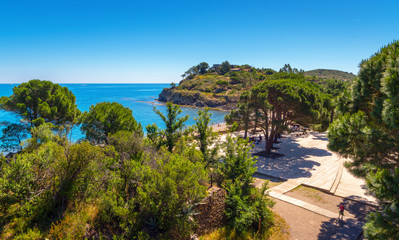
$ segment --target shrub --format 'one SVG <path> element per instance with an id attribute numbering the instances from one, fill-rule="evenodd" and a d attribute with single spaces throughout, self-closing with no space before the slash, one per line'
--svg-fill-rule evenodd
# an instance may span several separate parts
<path id="1" fill-rule="evenodd" d="M 273 206 L 273 202 L 265 196 L 268 187 L 266 182 L 261 190 L 257 189 L 252 185 L 253 179 L 252 175 L 255 171 L 255 160 L 250 154 L 251 147 L 248 141 L 237 138 L 233 138 L 229 136 L 224 145 L 225 156 L 223 161 L 219 166 L 219 172 L 223 180 L 222 186 L 227 190 L 226 205 L 226 209 L 227 225 L 230 230 L 234 230 L 236 234 L 242 236 L 244 233 L 253 229 L 263 233 L 268 229 L 273 222 L 273 215 L 269 207 Z"/>
<path id="2" fill-rule="evenodd" d="M 224 86 L 230 85 L 229 84 L 229 82 L 224 80 L 217 80 L 216 84 L 217 82 L 217 85 L 225 87 Z"/>

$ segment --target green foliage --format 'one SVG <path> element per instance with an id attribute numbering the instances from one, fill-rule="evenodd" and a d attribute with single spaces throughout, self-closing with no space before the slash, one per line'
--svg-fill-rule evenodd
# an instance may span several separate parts
<path id="1" fill-rule="evenodd" d="M 399 128 L 397 124 L 398 119 L 395 114 L 399 109 L 397 101 L 398 97 L 396 90 L 399 85 L 388 85 L 393 79 L 397 79 L 398 65 L 397 56 L 399 56 L 398 49 L 399 43 L 395 42 L 384 48 L 378 53 L 368 60 L 361 63 L 361 67 L 358 78 L 353 83 L 347 96 L 343 96 L 344 100 L 340 100 L 338 107 L 341 111 L 346 111 L 345 115 L 335 121 L 329 132 L 330 148 L 352 158 L 354 160 L 351 164 L 352 169 L 362 169 L 369 163 L 375 166 L 385 168 L 392 168 L 397 166 L 399 161 L 392 157 L 398 151 L 397 147 Z M 343 147 L 346 142 L 348 145 Z"/>
<path id="2" fill-rule="evenodd" d="M 17 234 L 22 233 L 28 230 L 29 227 L 38 226 L 40 230 L 46 230 L 50 223 L 62 216 L 68 204 L 86 201 L 92 196 L 96 194 L 97 188 L 95 183 L 97 168 L 95 163 L 99 163 L 103 161 L 104 157 L 99 149 L 86 142 L 69 146 L 67 145 L 63 146 L 51 141 L 41 145 L 30 153 L 26 153 L 18 154 L 15 159 L 9 161 L 1 166 L 0 175 L 0 200 L 2 211 L 1 213 L 4 225 L 10 224 L 13 218 L 19 218 L 23 224 L 18 224 Z"/>
<path id="3" fill-rule="evenodd" d="M 113 134 L 119 131 L 125 130 L 135 132 L 141 135 L 142 131 L 141 123 L 137 123 L 132 114 L 132 110 L 118 103 L 114 102 L 103 102 L 91 106 L 89 112 L 84 112 L 81 117 L 79 121 L 82 125 L 81 126 L 82 131 L 85 133 L 87 140 L 96 142 L 97 143 L 106 143 L 109 141 L 107 139 L 108 135 Z"/>
<path id="4" fill-rule="evenodd" d="M 256 189 L 251 183 L 254 181 L 252 176 L 256 170 L 254 166 L 255 161 L 250 152 L 251 148 L 249 142 L 245 140 L 228 136 L 226 142 L 222 145 L 225 155 L 219 167 L 219 172 L 222 177 L 223 185 L 227 191 L 226 206 L 226 216 L 229 229 L 234 230 L 240 236 L 254 228 L 259 232 L 265 232 L 273 222 L 273 215 L 269 207 L 273 206 L 273 202 L 266 197 L 267 183 L 263 186 L 262 190 Z"/>
<path id="5" fill-rule="evenodd" d="M 368 221 L 365 227 L 365 234 L 368 239 L 399 239 L 399 205 L 398 201 L 399 197 L 399 168 L 396 168 L 393 173 L 386 169 L 380 169 L 367 177 L 367 184 L 369 189 L 374 193 L 376 197 L 382 201 L 381 211 L 372 213 L 368 217 Z"/>
<path id="6" fill-rule="evenodd" d="M 229 85 L 229 82 L 228 81 L 220 80 L 219 80 L 215 83 L 218 85 L 224 87 Z"/>
<path id="7" fill-rule="evenodd" d="M 225 116 L 225 119 L 228 124 L 232 124 L 235 122 L 240 125 L 240 127 L 244 128 L 244 138 L 248 138 L 247 137 L 249 126 L 249 124 L 252 119 L 253 101 L 252 97 L 252 93 L 249 91 L 243 91 L 241 95 L 240 94 L 240 99 L 238 103 L 237 104 L 237 109 L 235 109 L 231 110 L 229 114 Z"/>
<path id="8" fill-rule="evenodd" d="M 318 81 L 320 82 L 318 83 L 324 87 L 324 92 L 331 95 L 333 98 L 337 97 L 341 94 L 350 86 L 350 82 L 334 79 L 325 79 Z"/>
<path id="9" fill-rule="evenodd" d="M 166 151 L 156 152 L 144 144 L 142 139 L 136 140 L 135 133 L 120 132 L 110 136 L 110 143 L 115 147 L 115 161 L 108 166 L 105 173 L 111 177 L 107 180 L 108 189 L 101 198 L 99 216 L 97 220 L 97 227 L 101 229 L 107 229 L 111 232 L 117 232 L 120 237 L 127 238 L 138 237 L 138 233 L 144 230 L 153 238 L 162 236 L 169 238 L 174 230 L 179 229 L 179 236 L 186 236 L 195 224 L 190 220 L 193 212 L 188 210 L 192 204 L 198 203 L 205 195 L 207 188 L 198 184 L 202 179 L 206 179 L 206 173 L 201 162 L 194 163 L 184 156 Z"/>
<path id="10" fill-rule="evenodd" d="M 317 69 L 313 70 L 307 71 L 305 73 L 305 76 L 310 76 L 310 77 L 314 76 L 318 78 L 325 79 L 333 79 L 343 81 L 350 81 L 352 80 L 357 76 L 352 73 L 344 72 L 344 71 L 325 69 Z"/>
<path id="11" fill-rule="evenodd" d="M 204 110 L 198 110 L 198 116 L 195 120 L 196 124 L 196 130 L 198 134 L 198 139 L 199 147 L 203 157 L 203 161 L 207 167 L 212 164 L 213 164 L 217 161 L 218 151 L 219 150 L 218 146 L 211 146 L 215 144 L 216 136 L 213 132 L 212 128 L 210 125 L 211 117 L 211 113 L 209 113 L 209 108 L 205 108 Z"/>
<path id="12" fill-rule="evenodd" d="M 239 72 L 234 72 L 230 74 L 232 82 L 232 84 L 240 84 L 245 88 L 251 87 L 260 80 L 265 79 L 265 76 L 256 72 L 251 72 L 241 71 Z"/>
<path id="13" fill-rule="evenodd" d="M 21 151 L 22 149 L 22 142 L 28 135 L 28 131 L 26 126 L 22 124 L 9 123 L 6 128 L 2 129 L 2 135 L 0 138 L 1 143 L 0 148 L 7 152 L 12 152 Z"/>
<path id="14" fill-rule="evenodd" d="M 37 127 L 33 127 L 31 130 L 31 138 L 28 139 L 23 142 L 23 144 L 25 152 L 31 152 L 37 149 L 42 145 L 46 143 L 51 141 L 61 143 L 61 142 L 66 140 L 64 137 L 64 139 L 59 135 L 54 134 L 56 128 L 53 124 L 49 123 L 45 123 L 43 124 L 42 124 Z"/>
<path id="15" fill-rule="evenodd" d="M 229 183 L 226 187 L 227 192 L 228 192 L 226 200 L 226 215 L 229 229 L 234 230 L 237 235 L 242 236 L 247 232 L 253 232 L 254 230 L 259 233 L 265 233 L 270 228 L 274 221 L 273 212 L 269 209 L 275 204 L 265 196 L 268 187 L 266 182 L 261 190 L 254 187 L 250 188 L 250 193 L 245 193 L 241 182 L 236 182 L 234 183 Z"/>
<path id="16" fill-rule="evenodd" d="M 40 232 L 37 228 L 32 228 L 34 229 L 29 229 L 27 232 L 17 236 L 13 239 L 18 240 L 39 240 L 43 239 L 43 237 Z"/>
<path id="17" fill-rule="evenodd" d="M 300 69 L 299 71 L 297 68 L 293 68 L 293 70 L 290 65 L 291 64 L 285 64 L 284 67 L 279 70 L 280 74 L 281 72 L 286 73 L 292 73 L 297 74 L 304 75 L 304 70 Z"/>
<path id="18" fill-rule="evenodd" d="M 202 62 L 198 65 L 197 65 L 199 73 L 200 74 L 205 74 L 209 68 L 209 67 L 208 63 L 204 62 Z"/>
<path id="19" fill-rule="evenodd" d="M 158 151 L 165 143 L 165 139 L 163 138 L 164 132 L 164 130 L 158 128 L 158 126 L 154 123 L 146 126 L 147 136 L 147 138 Z"/>
<path id="20" fill-rule="evenodd" d="M 229 72 L 231 68 L 231 66 L 229 62 L 227 61 L 223 61 L 225 62 L 222 62 L 220 70 L 220 74 L 223 75 Z"/>
<path id="21" fill-rule="evenodd" d="M 329 96 L 323 103 L 325 110 L 321 115 L 319 119 L 329 120 L 331 123 L 336 114 L 335 110 L 336 102 L 335 97 L 342 93 L 342 89 L 346 89 L 351 80 L 343 80 L 333 76 L 330 78 L 310 76 L 304 75 L 304 71 L 293 68 L 287 64 L 277 72 L 269 68 L 264 68 L 260 69 L 252 67 L 248 65 L 231 65 L 226 61 L 222 64 L 214 66 L 205 73 L 199 73 L 199 65 L 193 67 L 183 75 L 183 79 L 177 87 L 171 87 L 170 95 L 181 96 L 188 96 L 191 98 L 174 98 L 168 97 L 168 102 L 173 99 L 174 103 L 179 104 L 183 103 L 182 99 L 191 99 L 189 104 L 193 106 L 200 102 L 209 106 L 226 108 L 231 109 L 237 101 L 240 95 L 243 91 L 250 90 L 256 84 L 263 81 L 286 79 L 301 79 L 316 83 L 321 86 L 325 96 Z M 240 68 L 240 71 L 230 71 L 231 67 Z M 341 72 L 336 70 L 331 70 L 331 72 Z M 183 104 L 187 104 L 186 100 Z"/>
<path id="22" fill-rule="evenodd" d="M 312 82 L 306 80 L 303 76 L 296 74 L 291 74 L 283 73 L 278 75 L 288 77 L 292 76 L 295 78 L 285 78 L 260 82 L 251 89 L 254 108 L 256 112 L 256 116 L 259 114 L 262 124 L 259 126 L 264 130 L 266 143 L 266 152 L 270 153 L 276 135 L 277 135 L 287 128 L 289 123 L 296 122 L 306 126 L 312 123 L 316 123 L 326 111 L 324 102 L 329 100 L 328 96 L 323 93 L 320 86 Z"/>
<path id="23" fill-rule="evenodd" d="M 201 63 L 197 65 L 192 67 L 183 74 L 182 77 L 185 78 L 189 79 L 194 77 L 196 75 L 200 74 L 204 74 L 208 72 L 209 67 L 208 63 L 204 62 L 201 62 Z"/>
<path id="24" fill-rule="evenodd" d="M 255 158 L 251 156 L 251 152 L 250 152 L 252 148 L 250 143 L 246 140 L 239 138 L 235 138 L 228 136 L 225 143 L 222 144 L 222 149 L 225 154 L 223 158 L 223 162 L 219 166 L 219 171 L 224 181 L 229 181 L 233 182 L 239 181 L 245 183 L 245 187 L 249 187 L 249 185 L 252 181 L 252 176 L 256 170 L 254 166 L 255 162 Z"/>
<path id="25" fill-rule="evenodd" d="M 137 188 L 137 202 L 140 203 L 142 217 L 148 222 L 151 218 L 156 220 L 155 230 L 162 232 L 169 231 L 175 227 L 179 227 L 183 231 L 193 226 L 192 222 L 188 221 L 188 215 L 184 213 L 184 209 L 190 204 L 199 202 L 205 195 L 205 186 L 199 185 L 199 180 L 206 177 L 203 165 L 199 163 L 195 164 L 177 155 L 171 155 L 168 160 L 158 161 L 158 168 L 151 171 L 145 174 L 149 179 L 141 186 Z"/>
<path id="26" fill-rule="evenodd" d="M 62 87 L 49 81 L 44 81 L 35 79 L 25 83 L 23 83 L 13 88 L 13 94 L 9 97 L 2 97 L 0 100 L 0 107 L 1 109 L 15 113 L 25 120 L 31 127 L 34 125 L 39 125 L 44 122 L 50 122 L 57 125 L 66 124 L 74 124 L 80 113 L 75 103 L 76 99 L 72 92 L 65 87 Z"/>
<path id="27" fill-rule="evenodd" d="M 365 234 L 370 239 L 394 239 L 399 236 L 398 213 L 399 198 L 397 189 L 399 176 L 399 161 L 397 157 L 399 142 L 398 136 L 399 132 L 399 89 L 399 41 L 396 41 L 383 48 L 369 59 L 362 62 L 358 77 L 354 81 L 347 95 L 343 95 L 338 102 L 338 112 L 345 113 L 334 121 L 329 130 L 328 136 L 330 149 L 353 159 L 347 166 L 354 174 L 367 177 L 368 189 L 380 200 L 381 206 L 380 212 L 372 213 L 369 217 L 368 222 L 365 226 Z"/>
<path id="28" fill-rule="evenodd" d="M 188 115 L 178 118 L 178 115 L 182 112 L 179 106 L 169 102 L 166 104 L 167 110 L 167 117 L 160 111 L 154 107 L 155 113 L 162 119 L 166 126 L 166 130 L 160 130 L 155 124 L 146 126 L 146 129 L 148 133 L 148 137 L 152 142 L 158 149 L 162 146 L 166 146 L 171 153 L 174 147 L 179 139 L 183 134 L 182 130 L 185 125 L 184 124 L 188 119 Z"/>

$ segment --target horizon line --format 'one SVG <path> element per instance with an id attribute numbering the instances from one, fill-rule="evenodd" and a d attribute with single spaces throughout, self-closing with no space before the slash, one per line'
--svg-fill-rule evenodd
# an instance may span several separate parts
<path id="1" fill-rule="evenodd" d="M 152 82 L 148 83 L 144 82 L 119 82 L 114 83 L 108 82 L 79 82 L 81 83 L 69 82 L 61 83 L 57 82 L 53 82 L 53 83 L 58 84 L 170 84 L 173 82 Z M 8 85 L 19 84 L 25 83 L 27 82 L 9 83 L 4 83 L 0 82 L 0 84 L 10 84 Z M 49 80 L 43 80 L 46 81 L 51 81 Z M 27 81 L 28 82 L 31 80 Z"/>

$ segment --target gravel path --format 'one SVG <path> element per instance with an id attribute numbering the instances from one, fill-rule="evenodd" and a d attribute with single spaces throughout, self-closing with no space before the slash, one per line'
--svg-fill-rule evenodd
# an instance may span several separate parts
<path id="1" fill-rule="evenodd" d="M 290 239 L 301 240 L 312 240 L 319 239 L 318 236 L 322 226 L 324 222 L 329 222 L 329 218 L 319 215 L 304 209 L 282 201 L 275 199 L 276 204 L 272 209 L 281 216 L 290 226 Z M 330 239 L 327 234 L 324 239 Z M 331 233 L 332 236 L 335 233 Z"/>
<path id="2" fill-rule="evenodd" d="M 345 207 L 345 218 L 342 222 L 335 218 L 331 218 L 325 217 L 289 203 L 275 199 L 276 204 L 272 209 L 284 219 L 290 226 L 290 233 L 291 239 L 306 240 L 317 239 L 321 240 L 328 239 L 358 239 L 358 238 L 362 231 L 362 226 L 368 213 L 374 210 L 374 207 L 354 201 L 331 195 L 315 189 L 301 186 L 285 194 L 286 195 L 315 205 L 328 210 L 336 212 L 338 217 L 338 207 L 340 203 L 343 203 Z"/>
<path id="3" fill-rule="evenodd" d="M 374 211 L 375 207 L 360 203 L 349 199 L 345 199 L 340 197 L 325 193 L 321 191 L 311 188 L 301 186 L 297 188 L 286 193 L 285 195 L 307 202 L 328 210 L 336 212 L 338 217 L 338 208 L 341 203 L 345 206 L 345 218 L 354 218 L 360 221 L 364 221 L 369 212 Z"/>

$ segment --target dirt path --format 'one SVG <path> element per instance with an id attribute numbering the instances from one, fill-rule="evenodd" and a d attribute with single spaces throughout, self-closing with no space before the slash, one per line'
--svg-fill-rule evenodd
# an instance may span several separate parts
<path id="1" fill-rule="evenodd" d="M 290 226 L 290 239 L 301 240 L 312 240 L 319 239 L 318 236 L 321 230 L 321 226 L 322 226 L 324 222 L 328 222 L 330 219 L 326 217 L 319 215 L 304 209 L 282 201 L 275 199 L 276 204 L 273 208 L 273 210 L 282 217 Z M 325 239 L 329 239 L 329 235 L 325 235 Z"/>
<path id="2" fill-rule="evenodd" d="M 315 205 L 328 210 L 338 213 L 338 208 L 341 203 L 345 206 L 345 218 L 354 218 L 360 221 L 364 221 L 369 213 L 375 210 L 375 207 L 364 204 L 348 199 L 343 198 L 329 194 L 323 192 L 315 189 L 301 186 L 297 188 L 286 193 L 286 195 Z"/>
<path id="3" fill-rule="evenodd" d="M 285 194 L 286 195 L 315 205 L 328 210 L 337 212 L 337 218 L 338 216 L 338 207 L 340 203 L 343 203 L 345 207 L 345 218 L 342 222 L 336 218 L 329 218 L 305 209 L 277 199 L 273 200 L 277 203 L 272 209 L 284 219 L 290 226 L 290 233 L 291 239 L 305 240 L 316 239 L 322 240 L 327 239 L 351 239 L 356 240 L 362 232 L 362 227 L 366 218 L 367 214 L 375 209 L 374 207 L 358 202 L 328 194 L 318 190 L 301 186 Z"/>

